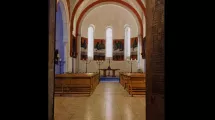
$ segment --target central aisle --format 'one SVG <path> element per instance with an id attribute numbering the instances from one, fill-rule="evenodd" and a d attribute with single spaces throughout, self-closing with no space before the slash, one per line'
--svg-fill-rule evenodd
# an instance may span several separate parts
<path id="1" fill-rule="evenodd" d="M 99 84 L 93 93 L 90 97 L 55 97 L 55 120 L 145 120 L 146 109 L 145 102 L 145 97 L 130 97 L 129 95 L 118 82 L 100 82 Z"/>

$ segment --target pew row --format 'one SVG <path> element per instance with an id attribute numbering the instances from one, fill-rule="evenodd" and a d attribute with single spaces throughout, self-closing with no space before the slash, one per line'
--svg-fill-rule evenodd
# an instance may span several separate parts
<path id="1" fill-rule="evenodd" d="M 125 89 L 127 90 L 129 94 L 133 97 L 133 95 L 145 95 L 146 91 L 146 83 L 145 74 L 143 73 L 120 73 L 120 83 L 124 88 Z"/>
<path id="2" fill-rule="evenodd" d="M 61 94 L 59 95 L 70 94 L 86 94 L 91 95 L 93 91 L 94 91 L 96 87 L 99 83 L 99 74 L 97 73 L 80 73 L 78 74 L 59 74 L 55 75 L 55 94 Z"/>

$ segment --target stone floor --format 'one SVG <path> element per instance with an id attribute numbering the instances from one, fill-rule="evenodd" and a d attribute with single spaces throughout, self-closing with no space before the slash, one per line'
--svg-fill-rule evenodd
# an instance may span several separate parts
<path id="1" fill-rule="evenodd" d="M 145 98 L 144 96 L 140 97 L 130 97 L 128 94 L 119 83 L 115 82 L 100 82 L 93 94 L 89 97 L 55 97 L 55 109 L 54 107 L 55 113 L 55 120 L 146 120 L 145 116 L 146 114 L 146 109 Z"/>

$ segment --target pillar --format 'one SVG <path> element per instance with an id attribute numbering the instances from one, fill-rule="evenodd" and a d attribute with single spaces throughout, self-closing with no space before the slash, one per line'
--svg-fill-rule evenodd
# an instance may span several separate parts
<path id="1" fill-rule="evenodd" d="M 67 68 L 68 64 L 68 57 L 67 46 L 68 42 L 66 38 L 63 40 L 64 46 L 64 62 L 65 60 L 64 67 L 64 73 L 67 72 L 68 72 L 68 66 Z"/>
<path id="2" fill-rule="evenodd" d="M 77 37 L 77 50 L 78 54 L 76 60 L 76 71 L 79 72 L 80 71 L 80 67 L 81 61 L 80 63 L 81 53 L 81 48 L 80 50 L 81 46 L 81 37 L 80 33 Z"/>
<path id="3" fill-rule="evenodd" d="M 54 59 L 55 43 L 55 30 L 56 14 L 56 1 L 54 0 L 48 0 L 49 18 L 48 19 L 49 24 L 49 28 L 48 46 L 49 51 L 48 62 L 48 120 L 53 120 L 54 118 L 54 73 Z"/>
<path id="4" fill-rule="evenodd" d="M 140 69 L 141 57 L 141 51 L 140 53 L 141 50 L 141 46 L 142 48 L 141 44 L 141 40 L 140 42 L 141 38 L 141 35 L 138 35 L 138 45 L 137 58 L 137 69 Z"/>

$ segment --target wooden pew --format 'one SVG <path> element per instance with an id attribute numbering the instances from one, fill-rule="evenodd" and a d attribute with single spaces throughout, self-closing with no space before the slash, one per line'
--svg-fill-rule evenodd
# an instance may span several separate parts
<path id="1" fill-rule="evenodd" d="M 71 73 L 73 74 L 59 74 L 55 75 L 55 94 L 86 94 L 91 95 L 91 94 L 94 90 L 98 84 L 99 83 L 98 74 L 99 73 L 81 73 L 75 74 Z"/>
<path id="2" fill-rule="evenodd" d="M 130 96 L 137 95 L 144 95 L 146 92 L 146 83 L 145 74 L 141 74 L 143 75 L 131 75 L 129 80 L 128 83 L 129 93 L 132 95 Z"/>
<path id="3" fill-rule="evenodd" d="M 124 82 L 124 88 L 128 91 L 131 96 L 136 95 L 144 95 L 146 91 L 146 83 L 145 74 L 143 73 L 125 73 L 124 75 L 123 73 L 124 79 L 123 78 Z"/>
<path id="4" fill-rule="evenodd" d="M 120 84 L 125 88 L 127 88 L 128 84 L 128 80 L 131 78 L 128 76 L 133 75 L 140 75 L 144 73 L 135 73 L 123 72 L 125 73 L 120 73 Z"/>
<path id="5" fill-rule="evenodd" d="M 63 81 L 61 80 L 55 80 L 55 87 L 54 91 L 55 89 L 55 94 L 62 94 L 63 92 Z"/>
<path id="6" fill-rule="evenodd" d="M 122 86 L 123 84 L 123 76 L 124 72 L 119 72 L 119 82 Z"/>
<path id="7" fill-rule="evenodd" d="M 128 73 L 123 73 L 120 75 L 121 81 L 120 79 L 120 83 L 124 88 L 125 89 L 127 85 L 129 78 L 126 74 Z"/>

